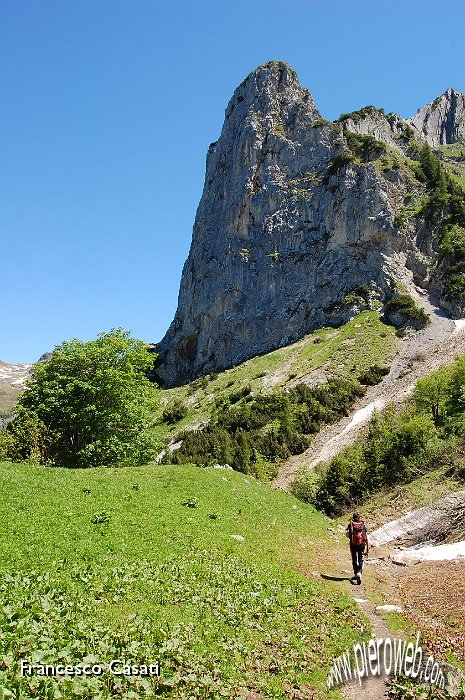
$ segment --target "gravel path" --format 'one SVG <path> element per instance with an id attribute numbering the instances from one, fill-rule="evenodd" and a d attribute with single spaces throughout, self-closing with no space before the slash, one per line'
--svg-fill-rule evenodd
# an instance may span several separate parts
<path id="1" fill-rule="evenodd" d="M 364 397 L 355 405 L 353 413 L 337 422 L 324 428 L 317 434 L 310 447 L 302 454 L 293 456 L 283 463 L 272 486 L 288 491 L 292 481 L 301 470 L 312 467 L 319 462 L 329 460 L 339 453 L 343 448 L 352 443 L 359 432 L 369 421 L 374 410 L 379 410 L 389 403 L 398 404 L 411 393 L 417 380 L 437 369 L 443 364 L 452 362 L 457 355 L 465 352 L 465 322 L 451 320 L 436 306 L 430 301 L 425 293 L 417 289 L 415 296 L 418 303 L 430 314 L 431 322 L 428 327 L 420 331 L 409 331 L 406 337 L 399 341 L 398 352 L 388 375 L 378 385 L 369 388 Z"/>

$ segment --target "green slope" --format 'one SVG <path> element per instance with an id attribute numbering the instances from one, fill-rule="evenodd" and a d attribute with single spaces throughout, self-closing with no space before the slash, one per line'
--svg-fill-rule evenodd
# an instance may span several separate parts
<path id="1" fill-rule="evenodd" d="M 43 698 L 153 697 L 198 698 L 283 698 L 300 691 L 296 697 L 313 697 L 314 688 L 322 688 L 334 657 L 360 638 L 362 621 L 351 599 L 319 577 L 305 578 L 295 570 L 327 572 L 326 557 L 332 541 L 327 529 L 330 520 L 286 494 L 272 490 L 253 479 L 231 471 L 188 467 L 151 467 L 127 469 L 64 470 L 3 463 L 0 468 L 4 505 L 0 517 L 1 626 L 0 683 L 4 697 Z M 19 677 L 19 659 L 39 663 L 102 664 L 105 673 L 98 677 L 53 678 Z M 133 663 L 160 662 L 160 678 L 114 677 L 106 672 L 108 661 L 117 658 Z"/>
<path id="2" fill-rule="evenodd" d="M 460 186 L 465 190 L 465 143 L 462 141 L 461 141 L 443 146 L 439 146 L 435 149 L 446 157 L 441 162 L 447 171 Z"/>
<path id="3" fill-rule="evenodd" d="M 209 375 L 183 386 L 162 391 L 158 430 L 159 436 L 168 439 L 180 430 L 192 425 L 196 425 L 210 417 L 214 402 L 220 402 L 248 387 L 255 394 L 271 391 L 275 387 L 289 387 L 307 380 L 338 377 L 356 379 L 372 365 L 389 365 L 395 352 L 396 338 L 394 328 L 381 322 L 378 311 L 364 311 L 346 324 L 338 328 L 323 328 L 288 346 L 262 356 L 258 356 L 217 375 Z M 186 416 L 173 427 L 161 420 L 162 411 L 178 402 L 187 409 Z"/>

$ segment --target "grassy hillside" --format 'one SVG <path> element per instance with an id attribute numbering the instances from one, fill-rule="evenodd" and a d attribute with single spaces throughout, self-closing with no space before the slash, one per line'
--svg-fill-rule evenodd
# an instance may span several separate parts
<path id="1" fill-rule="evenodd" d="M 430 374 L 417 380 L 412 396 L 407 398 L 398 409 L 392 403 L 379 413 L 374 413 L 367 429 L 350 445 L 345 448 L 327 464 L 319 464 L 316 470 L 301 474 L 293 484 L 293 492 L 330 515 L 339 515 L 368 500 L 372 495 L 400 484 L 407 484 L 418 477 L 438 469 L 442 465 L 447 467 L 449 475 L 463 480 L 465 473 L 463 459 L 465 440 L 465 414 L 463 400 L 465 385 L 465 355 L 458 355 L 453 363 L 444 365 Z"/>
<path id="2" fill-rule="evenodd" d="M 436 147 L 436 150 L 440 151 L 447 159 L 441 161 L 446 170 L 461 187 L 465 190 L 465 143 L 460 141 L 455 143 Z"/>
<path id="3" fill-rule="evenodd" d="M 181 698 L 271 698 L 298 697 L 317 698 L 316 688 L 323 686 L 332 659 L 360 637 L 363 621 L 352 600 L 318 577 L 307 579 L 294 572 L 298 569 L 325 571 L 325 554 L 332 545 L 327 528 L 329 521 L 311 507 L 233 471 L 184 467 L 154 467 L 123 469 L 64 470 L 3 463 L 0 468 L 4 505 L 0 515 L 1 630 L 0 683 L 5 697 L 38 698 L 133 698 L 159 696 Z M 59 680 L 35 676 L 19 678 L 18 665 L 21 658 L 37 663 L 101 663 L 105 672 L 99 677 L 78 677 Z M 108 675 L 106 665 L 114 658 L 134 663 L 160 663 L 160 678 L 128 678 Z"/>
<path id="4" fill-rule="evenodd" d="M 201 423 L 209 418 L 215 402 L 219 403 L 249 387 L 253 394 L 266 393 L 277 387 L 289 387 L 304 381 L 310 382 L 333 377 L 356 379 L 371 366 L 389 364 L 393 356 L 396 342 L 395 329 L 383 323 L 377 311 L 365 311 L 348 323 L 338 328 L 323 328 L 286 347 L 265 355 L 255 357 L 218 375 L 209 375 L 183 386 L 162 391 L 158 430 L 161 437 L 169 438 L 183 428 Z M 186 415 L 173 426 L 162 420 L 162 412 L 177 403 L 186 408 Z"/>

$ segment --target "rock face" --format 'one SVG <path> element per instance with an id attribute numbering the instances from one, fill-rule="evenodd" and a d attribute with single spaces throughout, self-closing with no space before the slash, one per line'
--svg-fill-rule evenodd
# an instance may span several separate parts
<path id="1" fill-rule="evenodd" d="M 183 383 L 205 373 L 225 369 L 248 358 L 291 343 L 319 326 L 344 322 L 357 309 L 348 302 L 355 297 L 364 308 L 385 297 L 398 281 L 427 285 L 430 258 L 424 230 L 420 237 L 415 226 L 399 222 L 398 211 L 422 189 L 402 160 L 413 137 L 413 128 L 399 117 L 365 110 L 331 124 L 320 116 L 310 93 L 300 85 L 293 69 L 283 62 L 272 62 L 256 69 L 236 90 L 228 106 L 221 137 L 209 147 L 204 190 L 196 216 L 190 253 L 183 269 L 177 313 L 164 339 L 158 346 L 157 380 L 166 386 Z M 398 163 L 388 152 L 381 139 L 399 151 Z"/>
<path id="2" fill-rule="evenodd" d="M 437 146 L 453 143 L 465 137 L 465 95 L 449 87 L 446 92 L 429 104 L 423 106 L 409 122 L 430 145 Z"/>

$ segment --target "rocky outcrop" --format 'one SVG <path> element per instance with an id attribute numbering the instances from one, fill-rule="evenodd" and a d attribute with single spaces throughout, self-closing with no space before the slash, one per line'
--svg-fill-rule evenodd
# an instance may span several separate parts
<path id="1" fill-rule="evenodd" d="M 457 533 L 456 540 L 463 538 L 463 517 L 465 510 L 465 489 L 451 494 L 430 505 L 424 506 L 384 525 L 371 533 L 370 540 L 372 546 L 380 546 L 390 543 L 395 542 L 410 546 L 425 543 L 434 543 L 454 539 L 454 533 Z"/>
<path id="2" fill-rule="evenodd" d="M 385 115 L 383 110 L 378 109 L 372 106 L 368 106 L 354 113 L 343 115 L 338 120 L 342 125 L 345 130 L 362 135 L 368 135 L 396 149 L 400 149 L 404 151 L 408 146 L 409 139 L 413 136 L 413 129 L 406 121 L 399 116 L 393 113 Z"/>
<path id="3" fill-rule="evenodd" d="M 412 280 L 425 287 L 429 281 L 432 251 L 425 226 L 422 230 L 408 214 L 408 207 L 421 196 L 423 186 L 415 177 L 406 158 L 415 130 L 399 117 L 368 108 L 331 123 L 321 117 L 309 92 L 300 85 L 293 69 L 284 62 L 272 62 L 256 69 L 236 90 L 228 106 L 221 137 L 209 147 L 204 190 L 196 216 L 190 253 L 183 269 L 177 313 L 164 339 L 157 345 L 158 363 L 156 379 L 166 386 L 182 383 L 209 372 L 222 370 L 248 358 L 291 343 L 319 326 L 344 322 L 359 309 L 388 297 L 399 282 L 408 287 Z M 363 287 L 362 300 L 356 291 Z"/>
<path id="4" fill-rule="evenodd" d="M 465 138 L 465 95 L 449 87 L 446 92 L 429 104 L 423 106 L 409 122 L 425 140 L 433 146 L 449 144 Z"/>

